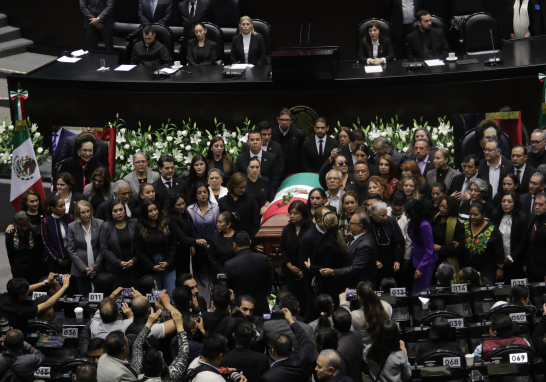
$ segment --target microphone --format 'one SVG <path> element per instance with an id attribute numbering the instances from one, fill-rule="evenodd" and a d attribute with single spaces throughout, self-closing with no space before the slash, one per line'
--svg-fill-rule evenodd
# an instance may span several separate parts
<path id="1" fill-rule="evenodd" d="M 308 33 L 307 46 L 309 46 L 310 31 L 310 28 L 311 24 L 310 22 L 308 27 L 309 27 Z"/>
<path id="2" fill-rule="evenodd" d="M 303 28 L 303 24 L 302 22 L 300 29 L 300 38 L 299 42 L 300 41 L 299 45 L 301 48 L 302 44 L 302 34 Z"/>
<path id="3" fill-rule="evenodd" d="M 494 56 L 492 59 L 489 59 L 485 61 L 485 65 L 490 66 L 496 66 L 502 64 L 503 61 L 499 58 L 496 57 L 494 42 L 492 31 L 492 29 L 490 29 L 490 34 Z"/>

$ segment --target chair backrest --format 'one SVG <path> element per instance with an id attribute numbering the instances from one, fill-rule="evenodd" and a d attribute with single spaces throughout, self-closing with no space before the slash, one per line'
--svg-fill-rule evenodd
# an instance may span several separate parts
<path id="1" fill-rule="evenodd" d="M 460 358 L 459 363 L 459 368 L 466 368 L 466 364 L 465 359 L 460 353 L 450 350 L 446 349 L 435 349 L 437 350 L 432 350 L 424 354 L 418 359 L 416 359 L 416 365 L 439 366 L 450 366 L 443 364 L 443 359 L 447 357 L 452 358 Z"/>
<path id="2" fill-rule="evenodd" d="M 481 149 L 475 138 L 475 129 L 471 129 L 464 134 L 460 141 L 460 156 L 461 163 L 465 157 L 471 154 L 475 154 L 479 150 Z M 502 132 L 500 139 L 501 141 L 501 153 L 504 157 L 509 158 L 511 157 L 512 144 L 510 139 L 506 133 Z"/>
<path id="3" fill-rule="evenodd" d="M 175 41 L 174 35 L 171 29 L 167 26 L 160 24 L 154 23 L 153 25 L 156 36 L 156 40 L 166 46 L 172 58 L 174 57 L 174 39 Z M 141 36 L 142 39 L 142 33 Z"/>
<path id="4" fill-rule="evenodd" d="M 222 29 L 218 26 L 212 23 L 208 22 L 203 22 L 207 30 L 207 38 L 216 43 L 217 45 L 217 60 L 223 60 L 224 58 L 223 38 L 223 33 Z M 195 33 L 194 27 L 192 27 L 188 34 L 188 39 L 192 39 L 196 38 Z M 187 44 L 184 48 L 187 49 Z M 185 52 L 184 55 L 185 58 Z"/>
<path id="5" fill-rule="evenodd" d="M 57 332 L 57 328 L 54 325 L 44 321 L 34 320 L 29 320 L 29 322 L 27 328 L 27 333 L 34 333 L 38 332 L 44 334 L 50 332 Z"/>
<path id="6" fill-rule="evenodd" d="M 241 16 L 240 9 L 240 0 L 211 0 L 211 12 L 209 17 L 211 21 L 223 28 L 228 27 L 233 28 L 237 28 Z"/>
<path id="7" fill-rule="evenodd" d="M 456 16 L 469 15 L 478 12 L 483 12 L 485 8 L 484 4 L 484 0 L 451 0 L 450 4 L 451 12 L 451 16 Z"/>
<path id="8" fill-rule="evenodd" d="M 508 345 L 505 345 L 495 349 L 488 355 L 487 359 L 500 359 L 500 363 L 511 363 L 510 356 L 511 354 L 528 353 L 528 360 L 533 361 L 539 359 L 540 355 L 536 351 L 536 350 L 528 346 L 516 344 L 512 344 Z"/>
<path id="9" fill-rule="evenodd" d="M 461 27 L 463 38 L 463 52 L 470 55 L 477 54 L 491 54 L 500 51 L 502 46 L 502 42 L 499 23 L 495 17 L 488 13 L 483 12 L 479 12 L 473 14 L 465 19 Z"/>
<path id="10" fill-rule="evenodd" d="M 454 312 L 446 311 L 436 311 L 430 313 L 420 320 L 420 324 L 424 326 L 432 326 L 432 323 L 436 318 L 441 317 L 448 319 L 462 319 L 464 323 L 464 318 L 459 314 Z M 466 324 L 465 322 L 465 326 L 467 326 Z"/>
<path id="11" fill-rule="evenodd" d="M 264 41 L 267 55 L 268 59 L 268 63 L 270 63 L 270 56 L 272 52 L 273 48 L 273 41 L 271 29 L 270 25 L 266 22 L 262 20 L 258 19 L 253 19 L 252 21 L 254 29 L 256 32 L 263 36 Z"/>
<path id="12" fill-rule="evenodd" d="M 364 21 L 359 24 L 357 28 L 356 35 L 356 48 L 358 53 L 359 46 L 362 39 L 366 36 L 368 24 L 372 21 L 377 21 L 381 26 L 382 32 L 386 37 L 390 38 L 392 34 L 391 26 L 389 22 L 383 19 L 376 18 L 372 18 Z"/>
<path id="13" fill-rule="evenodd" d="M 447 36 L 447 26 L 443 19 L 437 16 L 433 15 L 431 15 L 432 21 L 432 27 L 435 28 L 440 29 L 443 31 L 445 36 Z M 418 28 L 417 20 L 413 20 L 415 21 L 412 23 L 411 30 L 413 31 L 418 30 L 419 26 Z"/>
<path id="14" fill-rule="evenodd" d="M 141 27 L 140 23 L 129 23 L 115 21 L 112 27 L 112 33 L 114 37 L 126 38 L 127 36 L 137 30 L 141 29 Z"/>
<path id="15" fill-rule="evenodd" d="M 78 366 L 89 364 L 87 365 L 93 365 L 93 364 L 90 360 L 83 358 L 70 358 L 64 362 L 57 368 L 55 372 L 54 377 L 59 374 L 66 374 L 71 373 L 75 374 L 76 371 Z"/>

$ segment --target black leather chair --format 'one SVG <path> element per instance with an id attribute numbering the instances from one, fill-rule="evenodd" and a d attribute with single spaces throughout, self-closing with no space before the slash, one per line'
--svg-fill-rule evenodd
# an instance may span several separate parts
<path id="1" fill-rule="evenodd" d="M 266 63 L 271 65 L 271 54 L 273 50 L 273 41 L 271 29 L 270 25 L 266 22 L 262 20 L 258 19 L 252 19 L 254 30 L 258 33 L 263 36 L 264 41 L 266 50 Z"/>
<path id="2" fill-rule="evenodd" d="M 27 328 L 27 333 L 34 333 L 38 332 L 42 334 L 45 334 L 53 332 L 53 333 L 58 332 L 58 330 L 55 325 L 45 321 L 35 320 L 29 320 L 29 322 Z"/>
<path id="3" fill-rule="evenodd" d="M 463 40 L 463 53 L 470 55 L 489 54 L 500 52 L 502 47 L 502 41 L 499 22 L 491 14 L 483 12 L 478 12 L 464 19 L 461 28 Z M 493 50 L 492 37 L 494 44 L 494 48 Z"/>
<path id="4" fill-rule="evenodd" d="M 530 306 L 524 306 L 512 304 L 505 304 L 496 307 L 490 310 L 487 314 L 485 318 L 487 321 L 491 320 L 491 317 L 496 314 L 504 314 L 508 315 L 513 314 L 518 314 L 525 315 L 525 322 L 517 322 L 521 330 L 521 334 L 525 334 L 532 333 L 534 326 L 534 307 Z"/>
<path id="5" fill-rule="evenodd" d="M 434 28 L 441 29 L 446 37 L 447 39 L 447 30 L 448 32 L 447 26 L 443 19 L 437 16 L 433 15 L 431 15 L 432 21 L 432 27 Z M 416 20 L 412 23 L 411 30 L 413 31 L 418 30 L 419 26 L 418 28 L 417 20 Z"/>
<path id="6" fill-rule="evenodd" d="M 156 35 L 155 39 L 161 43 L 166 46 L 172 59 L 174 60 L 174 35 L 171 29 L 167 26 L 161 24 L 157 24 L 150 24 L 154 27 L 154 32 Z M 139 31 L 139 33 L 128 37 L 130 44 L 130 51 L 128 51 L 128 60 L 130 61 L 131 56 L 134 46 L 138 41 L 142 41 L 143 39 L 142 31 Z"/>
<path id="7" fill-rule="evenodd" d="M 130 56 L 127 56 L 127 52 L 130 46 L 129 36 L 137 35 L 141 27 L 140 23 L 114 22 L 112 28 L 113 38 L 113 42 L 114 50 L 120 53 L 120 56 L 124 56 L 126 61 L 130 61 Z M 100 50 L 105 50 L 105 45 L 101 40 L 98 45 Z"/>
<path id="8" fill-rule="evenodd" d="M 182 40 L 184 37 L 184 28 L 181 26 L 170 26 L 171 31 L 173 32 L 174 44 L 174 54 L 173 61 L 175 60 L 180 61 L 185 64 L 185 55 L 183 52 L 182 44 Z"/>
<path id="9" fill-rule="evenodd" d="M 213 0 L 211 3 L 211 10 L 210 21 L 217 25 L 222 29 L 224 37 L 224 55 L 226 62 L 231 60 L 230 59 L 231 46 L 232 38 L 237 34 L 239 22 L 241 16 L 240 7 L 240 0 Z"/>
<path id="10" fill-rule="evenodd" d="M 78 367 L 84 365 L 94 365 L 89 359 L 81 358 L 70 358 L 64 362 L 56 369 L 54 375 L 53 373 L 53 378 L 57 378 L 59 376 L 63 374 L 71 374 L 69 373 L 75 374 Z"/>
<path id="11" fill-rule="evenodd" d="M 467 131 L 461 139 L 459 144 L 460 152 L 459 159 L 463 160 L 467 155 L 474 154 L 481 149 L 476 141 L 475 136 L 475 129 L 470 129 L 472 130 Z M 510 139 L 506 133 L 502 132 L 500 139 L 502 147 L 501 149 L 501 153 L 504 157 L 509 158 L 511 157 L 511 153 L 512 145 Z"/>
<path id="12" fill-rule="evenodd" d="M 357 53 L 359 49 L 360 43 L 365 36 L 367 32 L 367 28 L 368 24 L 372 21 L 377 21 L 381 26 L 382 32 L 386 37 L 390 38 L 392 33 L 391 26 L 389 22 L 383 19 L 376 18 L 372 18 L 364 21 L 359 24 L 357 28 L 356 35 L 356 47 Z"/>
<path id="13" fill-rule="evenodd" d="M 461 30 L 461 26 L 465 18 L 475 13 L 480 12 L 484 12 L 485 10 L 484 0 L 450 0 L 450 13 L 452 16 L 450 28 L 453 32 L 461 47 L 462 46 L 463 40 Z"/>
<path id="14" fill-rule="evenodd" d="M 214 24 L 209 22 L 202 22 L 206 26 L 207 32 L 206 37 L 217 44 L 217 65 L 223 65 L 224 56 L 224 52 L 223 41 L 224 41 L 223 32 L 221 28 Z M 188 39 L 192 39 L 196 38 L 195 35 L 194 27 L 188 32 Z M 188 45 L 186 40 L 184 39 L 182 44 L 183 48 L 184 57 L 186 57 L 187 47 Z"/>
<path id="15" fill-rule="evenodd" d="M 416 360 L 416 364 L 428 367 L 433 366 L 444 366 L 444 358 L 459 358 L 459 366 L 449 366 L 450 375 L 448 376 L 437 375 L 428 377 L 436 381 L 441 380 L 447 380 L 452 381 L 459 380 L 463 380 L 465 376 L 466 362 L 465 358 L 462 354 L 445 349 L 439 349 L 437 350 L 432 350 L 424 354 L 418 359 Z"/>

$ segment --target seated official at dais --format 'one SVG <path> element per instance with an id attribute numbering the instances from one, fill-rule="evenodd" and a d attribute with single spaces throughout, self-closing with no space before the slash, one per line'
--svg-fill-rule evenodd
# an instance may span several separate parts
<path id="1" fill-rule="evenodd" d="M 381 26 L 378 21 L 372 21 L 368 23 L 366 36 L 361 41 L 359 47 L 358 58 L 359 62 L 374 65 L 383 64 L 394 59 L 395 55 L 394 50 L 389 38 L 385 37 Z"/>
<path id="2" fill-rule="evenodd" d="M 149 66 L 154 66 L 171 65 L 173 64 L 171 56 L 166 46 L 156 40 L 156 34 L 152 25 L 148 25 L 143 28 L 143 40 L 136 43 L 133 49 L 131 60 L 131 64 L 141 64 Z"/>
<path id="3" fill-rule="evenodd" d="M 194 28 L 196 38 L 189 40 L 188 44 L 186 57 L 189 66 L 207 66 L 216 65 L 217 55 L 217 44 L 206 37 L 207 29 L 203 23 L 197 23 Z"/>

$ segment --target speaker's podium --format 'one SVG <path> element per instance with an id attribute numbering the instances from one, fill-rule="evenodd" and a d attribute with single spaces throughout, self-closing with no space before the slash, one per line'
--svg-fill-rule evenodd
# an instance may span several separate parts
<path id="1" fill-rule="evenodd" d="M 278 51 L 272 52 L 271 57 L 272 81 L 317 80 L 330 80 L 335 78 L 337 73 L 339 61 L 339 46 L 322 46 L 316 47 L 303 48 L 299 47 L 293 48 L 282 48 Z"/>

